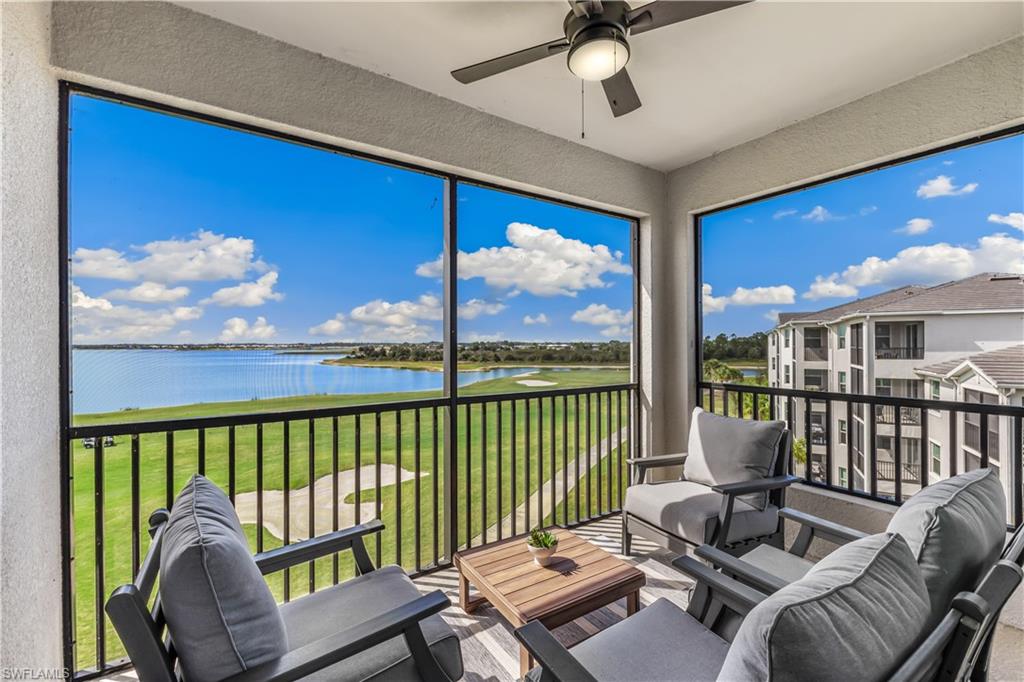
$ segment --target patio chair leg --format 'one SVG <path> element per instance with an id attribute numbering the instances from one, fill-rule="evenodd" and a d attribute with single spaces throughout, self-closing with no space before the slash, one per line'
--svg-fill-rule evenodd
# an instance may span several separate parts
<path id="1" fill-rule="evenodd" d="M 631 535 L 628 531 L 628 520 L 624 512 L 622 515 L 622 538 L 621 536 L 622 554 L 625 556 L 630 556 L 631 548 Z"/>

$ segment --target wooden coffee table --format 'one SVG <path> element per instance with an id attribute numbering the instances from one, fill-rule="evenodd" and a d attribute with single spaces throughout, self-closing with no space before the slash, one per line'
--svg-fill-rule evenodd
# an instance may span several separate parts
<path id="1" fill-rule="evenodd" d="M 526 544 L 525 535 L 454 554 L 454 562 L 460 574 L 459 588 L 460 606 L 467 613 L 471 613 L 484 602 L 489 602 L 516 628 L 536 619 L 550 629 L 566 623 L 624 597 L 627 601 L 627 615 L 633 615 L 639 609 L 639 589 L 647 583 L 643 572 L 568 530 L 553 527 L 552 532 L 559 538 L 558 548 L 549 567 L 541 567 L 535 564 Z M 520 676 L 525 675 L 532 666 L 532 660 L 525 648 L 520 647 Z M 470 582 L 481 595 L 471 599 L 469 592 Z"/>

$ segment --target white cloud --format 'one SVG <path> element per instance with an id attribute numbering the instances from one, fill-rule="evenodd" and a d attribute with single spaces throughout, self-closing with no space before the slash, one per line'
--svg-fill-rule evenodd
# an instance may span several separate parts
<path id="1" fill-rule="evenodd" d="M 771 322 L 777 326 L 779 317 L 780 311 L 776 309 L 772 309 L 765 313 L 764 313 L 763 317 Z"/>
<path id="2" fill-rule="evenodd" d="M 944 160 L 943 162 L 942 160 L 942 165 L 947 166 L 949 166 L 954 165 L 954 161 L 950 160 Z"/>
<path id="3" fill-rule="evenodd" d="M 243 282 L 235 286 L 222 288 L 216 291 L 209 297 L 201 301 L 202 304 L 212 304 L 227 307 L 254 307 L 262 305 L 269 301 L 279 301 L 284 299 L 284 294 L 274 291 L 273 288 L 277 282 L 279 274 L 275 271 L 271 271 L 251 282 Z"/>
<path id="4" fill-rule="evenodd" d="M 604 327 L 600 333 L 608 338 L 621 338 L 631 336 L 633 316 L 632 310 L 626 311 L 611 308 L 605 304 L 591 304 L 585 308 L 577 311 L 571 317 L 571 321 L 590 325 Z"/>
<path id="5" fill-rule="evenodd" d="M 702 305 L 704 313 L 714 313 L 723 311 L 728 305 L 737 305 L 746 306 L 770 304 L 791 304 L 795 302 L 795 290 L 787 285 L 747 288 L 738 286 L 730 296 L 713 296 L 711 284 L 704 283 L 702 287 Z"/>
<path id="6" fill-rule="evenodd" d="M 826 278 L 818 275 L 810 286 L 808 291 L 802 294 L 802 298 L 812 300 L 817 300 L 825 298 L 839 298 L 852 297 L 857 295 L 858 291 L 856 287 L 838 281 L 839 273 L 834 273 Z"/>
<path id="7" fill-rule="evenodd" d="M 114 304 L 106 298 L 89 296 L 76 284 L 72 284 L 71 293 L 73 335 L 74 341 L 132 342 L 152 340 L 167 334 L 182 322 L 198 319 L 203 314 L 200 307 L 180 306 L 172 308 L 146 309 Z"/>
<path id="8" fill-rule="evenodd" d="M 230 318 L 224 322 L 223 329 L 219 337 L 219 341 L 228 343 L 235 342 L 260 341 L 272 338 L 276 335 L 276 327 L 268 323 L 265 317 L 259 315 L 251 325 L 244 318 L 238 317 Z"/>
<path id="9" fill-rule="evenodd" d="M 72 272 L 76 278 L 101 278 L 127 281 L 140 280 L 155 282 L 212 281 L 227 279 L 243 279 L 249 271 L 264 272 L 267 268 L 266 264 L 255 257 L 255 245 L 253 240 L 241 237 L 227 237 L 201 229 L 190 239 L 174 239 L 153 241 L 132 249 L 144 255 L 135 259 L 112 248 L 89 249 L 81 247 L 75 250 L 72 259 Z"/>
<path id="10" fill-rule="evenodd" d="M 523 317 L 523 325 L 546 325 L 550 324 L 549 320 L 545 313 L 540 313 L 534 316 L 527 315 Z"/>
<path id="11" fill-rule="evenodd" d="M 916 194 L 919 198 L 923 198 L 928 199 L 945 196 L 957 196 L 971 193 L 977 189 L 979 183 L 970 183 L 960 186 L 954 185 L 952 176 L 940 175 L 927 181 L 918 187 Z"/>
<path id="12" fill-rule="evenodd" d="M 803 215 L 802 219 L 820 223 L 839 219 L 838 217 L 833 215 L 824 207 L 820 205 L 816 205 L 809 213 Z"/>
<path id="13" fill-rule="evenodd" d="M 797 214 L 799 212 L 795 209 L 783 209 L 775 212 L 772 217 L 775 220 L 779 220 L 786 217 Z"/>
<path id="14" fill-rule="evenodd" d="M 387 341 L 417 341 L 426 340 L 436 335 L 432 326 L 423 322 L 439 322 L 443 316 L 442 300 L 434 294 L 424 294 L 415 301 L 404 300 L 392 303 L 381 299 L 374 300 L 353 309 L 349 316 L 350 320 L 363 326 L 359 339 Z"/>
<path id="15" fill-rule="evenodd" d="M 866 216 L 874 213 L 878 210 L 878 206 L 872 205 L 862 207 L 859 211 L 860 216 Z"/>
<path id="16" fill-rule="evenodd" d="M 980 238 L 975 245 L 953 245 L 944 242 L 928 245 L 907 247 L 888 260 L 873 255 L 858 264 L 850 265 L 841 273 L 834 273 L 824 278 L 819 276 L 804 297 L 811 299 L 825 297 L 824 293 L 833 296 L 856 296 L 860 287 L 873 286 L 897 287 L 910 284 L 929 285 L 951 280 L 960 279 L 984 272 L 1001 272 L 1024 273 L 1024 241 L 1003 233 L 997 233 Z"/>
<path id="17" fill-rule="evenodd" d="M 476 318 L 481 315 L 495 315 L 504 310 L 508 306 L 499 302 L 489 302 L 482 299 L 472 299 L 458 306 L 458 316 L 462 319 L 471 320 Z"/>
<path id="18" fill-rule="evenodd" d="M 325 321 L 318 325 L 313 326 L 308 329 L 309 335 L 319 336 L 338 337 L 346 328 L 344 313 L 339 313 L 334 317 Z"/>
<path id="19" fill-rule="evenodd" d="M 919 217 L 908 220 L 905 226 L 895 231 L 909 235 L 918 235 L 926 233 L 932 228 L 934 224 L 932 220 L 927 218 L 920 218 Z"/>
<path id="20" fill-rule="evenodd" d="M 993 223 L 1006 225 L 1020 230 L 1024 230 L 1024 213 L 1020 212 L 1012 212 L 1006 215 L 992 214 L 988 215 L 988 221 Z"/>
<path id="21" fill-rule="evenodd" d="M 161 283 L 147 281 L 129 289 L 116 289 L 104 294 L 106 298 L 147 303 L 164 303 L 175 302 L 187 297 L 190 291 L 188 287 L 181 286 L 177 287 L 169 287 Z"/>
<path id="22" fill-rule="evenodd" d="M 623 262 L 624 254 L 618 251 L 613 253 L 607 246 L 599 244 L 593 245 L 574 239 L 565 238 L 554 229 L 544 229 L 528 224 L 515 222 L 508 225 L 505 231 L 509 246 L 482 248 L 472 253 L 458 252 L 459 279 L 482 278 L 491 287 L 526 291 L 538 296 L 575 296 L 578 291 L 590 288 L 602 288 L 612 285 L 602 278 L 607 274 L 631 274 L 631 267 Z M 441 277 L 443 261 L 439 258 L 417 266 L 416 274 L 427 277 Z"/>

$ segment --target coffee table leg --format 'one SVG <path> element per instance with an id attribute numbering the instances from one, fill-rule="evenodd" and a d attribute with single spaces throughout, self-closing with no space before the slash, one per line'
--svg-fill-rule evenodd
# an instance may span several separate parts
<path id="1" fill-rule="evenodd" d="M 635 614 L 639 609 L 639 589 L 627 595 L 627 617 Z"/>
<path id="2" fill-rule="evenodd" d="M 464 612 L 468 613 L 470 612 L 469 591 L 469 581 L 460 571 L 459 576 L 459 596 L 460 606 Z"/>
<path id="3" fill-rule="evenodd" d="M 524 646 L 520 645 L 520 678 L 524 678 L 529 671 L 534 667 L 534 661 L 528 651 Z"/>

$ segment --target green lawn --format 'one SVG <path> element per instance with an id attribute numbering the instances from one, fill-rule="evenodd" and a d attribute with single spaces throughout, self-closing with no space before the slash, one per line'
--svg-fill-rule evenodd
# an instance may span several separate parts
<path id="1" fill-rule="evenodd" d="M 512 458 L 512 399 L 502 403 L 502 459 L 498 469 L 498 408 L 493 402 L 486 406 L 486 443 L 484 439 L 485 410 L 478 404 L 469 409 L 469 450 L 466 441 L 467 407 L 459 407 L 456 462 L 457 525 L 461 544 L 509 512 L 554 471 L 560 474 L 563 463 L 568 465 L 570 482 L 575 476 L 576 399 L 544 399 L 541 415 L 536 398 L 530 401 L 530 453 L 527 459 L 525 395 L 530 389 L 511 377 L 476 383 L 460 390 L 461 395 L 516 393 L 515 462 Z M 386 531 L 369 545 L 371 557 L 415 569 L 417 547 L 421 566 L 434 561 L 434 490 L 437 483 L 438 526 L 443 525 L 443 410 L 438 410 L 438 468 L 434 466 L 433 410 L 420 410 L 420 450 L 417 458 L 415 410 L 401 411 L 401 468 L 428 474 L 395 487 L 394 481 L 382 481 L 379 506 Z M 90 667 L 96 664 L 96 485 L 96 451 L 73 443 L 74 566 L 77 668 Z M 317 419 L 311 424 L 303 420 L 289 422 L 287 472 L 284 463 L 284 423 L 278 422 L 263 426 L 263 489 L 301 488 L 309 483 L 311 463 L 314 479 L 331 474 L 333 466 L 333 419 Z M 132 578 L 131 438 L 118 435 L 115 446 L 105 448 L 102 461 L 104 595 Z M 260 412 L 270 412 L 437 397 L 435 392 L 342 396 L 315 396 L 229 403 L 215 403 L 77 416 L 77 425 L 117 423 Z M 167 439 L 163 432 L 139 436 L 139 474 L 140 546 L 143 554 L 147 545 L 146 518 L 153 509 L 167 504 Z M 361 446 L 358 455 L 355 447 L 356 417 L 338 417 L 338 471 L 375 462 L 378 445 L 373 414 L 360 419 Z M 583 369 L 567 371 L 543 370 L 529 378 L 558 383 L 550 389 L 627 383 L 629 371 L 616 369 Z M 236 455 L 235 468 L 236 489 L 239 493 L 256 490 L 256 425 L 235 428 Z M 172 477 L 174 494 L 198 469 L 198 432 L 186 431 L 174 433 Z M 228 485 L 228 428 L 209 428 L 205 434 L 206 475 L 226 489 Z M 380 461 L 385 464 L 399 463 L 396 412 L 386 412 L 381 416 Z M 607 481 L 611 475 L 616 498 L 622 469 L 606 461 L 591 471 L 591 510 L 597 514 L 596 482 L 601 471 L 603 509 L 619 504 L 607 498 Z M 601 403 L 599 432 L 597 399 L 590 400 L 590 430 L 592 445 L 609 433 L 606 402 Z M 305 565 L 289 572 L 287 585 L 291 598 L 309 591 L 309 569 Z M 336 559 L 329 557 L 317 562 L 314 575 L 318 589 L 333 582 Z M 106 624 L 108 661 L 123 654 L 111 627 Z M 543 509 L 531 513 L 531 525 L 551 515 L 550 496 L 545 492 Z M 580 449 L 585 455 L 586 399 L 580 400 Z M 277 597 L 284 598 L 285 576 L 276 574 L 268 579 Z M 376 493 L 373 478 L 362 480 L 362 500 L 373 501 Z M 340 578 L 353 575 L 351 560 L 344 554 L 337 559 Z M 261 540 L 263 549 L 279 546 L 282 542 L 264 529 Z M 256 525 L 245 526 L 254 552 L 258 547 Z M 627 394 L 622 394 L 621 424 L 627 423 Z M 612 421 L 617 427 L 620 417 L 613 394 Z M 568 419 L 568 449 L 563 444 L 563 421 Z M 574 498 L 570 492 L 570 521 L 575 520 Z M 498 503 L 499 475 L 502 490 L 500 511 Z M 564 518 L 559 504 L 556 520 Z M 482 516 L 486 499 L 487 520 Z"/>

